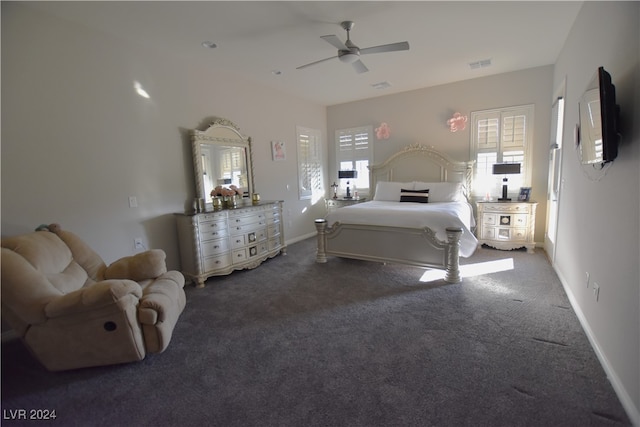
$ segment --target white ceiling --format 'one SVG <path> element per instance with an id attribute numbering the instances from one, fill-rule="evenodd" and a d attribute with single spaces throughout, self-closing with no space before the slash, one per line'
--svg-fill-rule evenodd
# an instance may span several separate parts
<path id="1" fill-rule="evenodd" d="M 213 69 L 221 68 L 250 80 L 323 105 L 330 105 L 554 63 L 582 4 L 576 1 L 495 1 L 445 2 L 427 1 L 325 2 L 295 1 L 274 2 L 268 1 L 249 2 L 187 1 L 90 2 L 41 2 L 28 4 L 45 12 L 107 32 L 130 42 L 174 56 L 179 60 L 209 64 Z M 337 54 L 336 49 L 319 37 L 333 33 L 344 41 L 347 35 L 339 23 L 345 20 L 355 21 L 350 39 L 361 48 L 403 41 L 409 41 L 410 51 L 363 55 L 362 60 L 371 71 L 358 75 L 350 66 L 335 59 L 299 71 L 296 67 Z M 468 63 L 491 58 L 491 67 L 471 69 Z M 214 42 L 219 47 L 209 50 L 200 45 L 204 41 Z M 371 85 L 387 81 L 391 87 L 377 90 Z"/>

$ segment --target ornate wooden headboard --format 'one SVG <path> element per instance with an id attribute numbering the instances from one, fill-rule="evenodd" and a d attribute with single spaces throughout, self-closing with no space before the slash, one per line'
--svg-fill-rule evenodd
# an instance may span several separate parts
<path id="1" fill-rule="evenodd" d="M 377 181 L 384 181 L 407 182 L 413 181 L 430 182 L 463 182 L 465 195 L 470 196 L 473 176 L 473 161 L 461 162 L 453 160 L 446 155 L 426 146 L 416 144 L 407 146 L 380 164 L 370 166 L 370 199 L 374 198 Z"/>

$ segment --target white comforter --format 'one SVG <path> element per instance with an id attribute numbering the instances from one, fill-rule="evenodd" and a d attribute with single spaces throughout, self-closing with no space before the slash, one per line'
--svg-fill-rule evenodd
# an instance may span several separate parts
<path id="1" fill-rule="evenodd" d="M 471 227 L 475 225 L 472 208 L 467 202 L 415 203 L 380 201 L 369 201 L 337 209 L 327 215 L 326 219 L 329 225 L 339 222 L 345 224 L 375 225 L 414 228 L 422 228 L 427 227 L 433 230 L 439 239 L 446 241 L 446 227 L 461 227 L 463 231 L 460 242 L 460 256 L 467 257 L 473 254 L 478 244 L 477 240 L 471 231 Z"/>

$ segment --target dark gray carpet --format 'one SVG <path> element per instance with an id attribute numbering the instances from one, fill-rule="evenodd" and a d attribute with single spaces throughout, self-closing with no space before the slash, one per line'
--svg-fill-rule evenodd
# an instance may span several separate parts
<path id="1" fill-rule="evenodd" d="M 316 264 L 314 238 L 289 246 L 289 255 L 276 257 L 256 269 L 208 280 L 206 289 L 187 288 L 187 305 L 167 351 L 138 363 L 50 374 L 39 366 L 18 341 L 2 344 L 2 406 L 5 425 L 34 424 L 6 420 L 7 411 L 19 409 L 54 409 L 58 418 L 49 425 L 150 426 L 176 425 L 253 426 L 617 426 L 631 425 L 573 312 L 560 283 L 544 255 L 481 249 L 464 264 L 514 258 L 515 270 L 465 278 L 463 283 L 420 282 L 424 269 L 331 258 L 328 264 Z"/>

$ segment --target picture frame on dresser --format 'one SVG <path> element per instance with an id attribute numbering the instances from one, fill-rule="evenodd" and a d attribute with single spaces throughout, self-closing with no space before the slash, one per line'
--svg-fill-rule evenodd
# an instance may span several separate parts
<path id="1" fill-rule="evenodd" d="M 519 202 L 520 201 L 528 202 L 530 200 L 531 188 L 532 187 L 521 187 L 520 190 L 518 198 Z"/>

